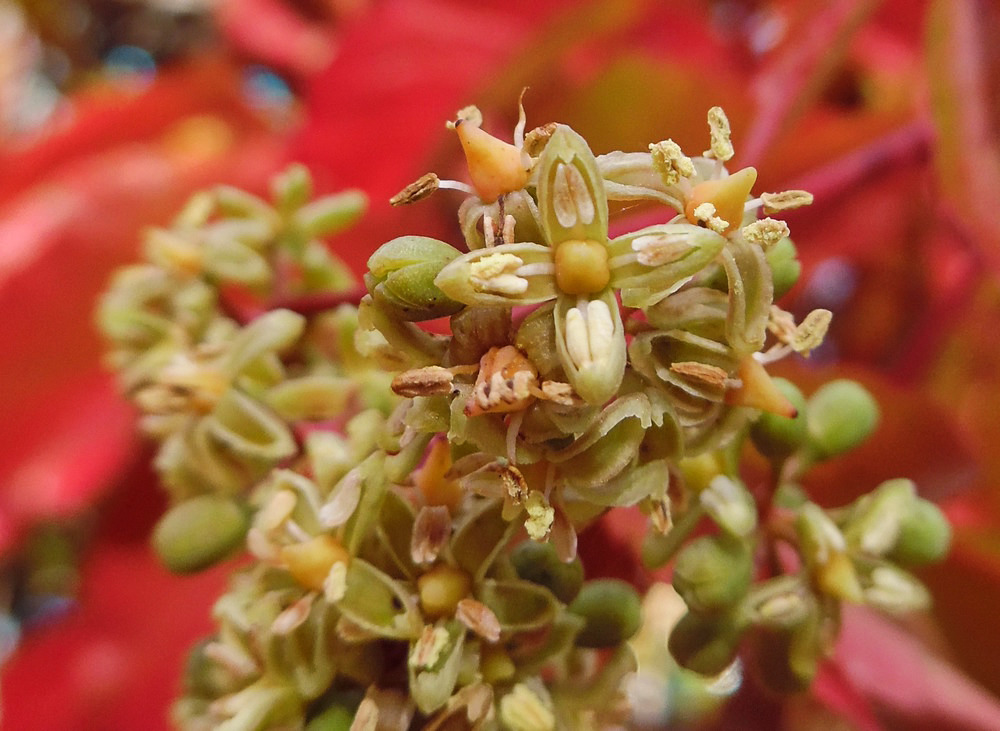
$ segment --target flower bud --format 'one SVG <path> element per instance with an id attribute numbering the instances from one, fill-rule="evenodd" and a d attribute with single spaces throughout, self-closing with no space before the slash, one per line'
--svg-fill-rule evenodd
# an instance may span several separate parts
<path id="1" fill-rule="evenodd" d="M 880 563 L 873 566 L 865 568 L 862 582 L 864 586 L 864 600 L 866 604 L 886 612 L 898 614 L 926 609 L 930 604 L 930 594 L 924 585 L 915 577 L 907 572 L 889 564 Z"/>
<path id="2" fill-rule="evenodd" d="M 803 445 L 807 438 L 805 400 L 800 390 L 791 382 L 782 378 L 774 378 L 773 383 L 784 395 L 797 411 L 797 415 L 791 418 L 768 412 L 763 412 L 751 428 L 750 435 L 754 445 L 761 454 L 775 461 L 784 459 Z"/>
<path id="3" fill-rule="evenodd" d="M 561 562 L 553 545 L 529 540 L 518 545 L 511 554 L 511 560 L 518 574 L 521 578 L 546 587 L 562 602 L 568 604 L 579 594 L 584 578 L 583 566 L 578 557 L 568 563 Z"/>
<path id="4" fill-rule="evenodd" d="M 947 554 L 951 540 L 951 527 L 946 517 L 936 505 L 926 500 L 918 499 L 902 518 L 896 543 L 888 556 L 891 560 L 908 565 L 920 565 L 937 561 Z"/>
<path id="5" fill-rule="evenodd" d="M 431 238 L 419 236 L 403 236 L 383 244 L 368 260 L 369 273 L 365 277 L 366 285 L 377 303 L 388 308 L 404 320 L 418 321 L 451 315 L 459 311 L 463 305 L 449 298 L 435 285 L 434 280 L 446 264 L 458 256 L 459 252 L 446 243 Z"/>
<path id="6" fill-rule="evenodd" d="M 225 557 L 242 543 L 248 527 L 247 516 L 239 505 L 230 499 L 212 495 L 201 495 L 185 501 L 171 508 L 159 521 L 154 529 L 152 542 L 157 555 L 170 570 L 179 573 L 195 572 L 210 566 Z"/>
<path id="7" fill-rule="evenodd" d="M 794 242 L 786 236 L 769 249 L 766 253 L 766 259 L 771 269 L 775 301 L 786 293 L 797 283 L 801 271 L 801 265 L 797 258 L 797 252 Z"/>
<path id="8" fill-rule="evenodd" d="M 633 636 L 638 630 L 641 624 L 641 600 L 635 589 L 623 581 L 611 579 L 601 579 L 586 583 L 569 607 L 570 612 L 584 618 L 587 623 L 577 637 L 577 645 L 590 648 L 613 647 Z"/>
<path id="9" fill-rule="evenodd" d="M 334 195 L 325 196 L 305 205 L 294 214 L 293 221 L 307 237 L 320 237 L 332 235 L 348 227 L 362 216 L 367 206 L 367 199 L 364 193 L 358 190 L 347 190 Z"/>
<path id="10" fill-rule="evenodd" d="M 714 676 L 722 672 L 735 660 L 744 628 L 733 614 L 709 616 L 689 612 L 680 619 L 671 632 L 668 642 L 669 651 L 679 665 L 689 670 L 708 676 Z"/>
<path id="11" fill-rule="evenodd" d="M 818 458 L 824 459 L 847 451 L 859 445 L 875 430 L 879 417 L 879 409 L 871 394 L 857 382 L 841 379 L 825 384 L 810 397 L 807 404 L 807 423 L 810 445 Z"/>
<path id="12" fill-rule="evenodd" d="M 751 583 L 753 564 L 749 546 L 744 542 L 723 534 L 715 536 L 704 536 L 689 543 L 678 555 L 673 573 L 673 585 L 691 610 L 701 613 L 708 613 L 722 610 L 734 605 L 744 597 Z"/>

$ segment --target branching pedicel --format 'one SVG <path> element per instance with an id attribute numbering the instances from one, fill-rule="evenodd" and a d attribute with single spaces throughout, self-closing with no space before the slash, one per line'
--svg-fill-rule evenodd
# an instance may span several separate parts
<path id="1" fill-rule="evenodd" d="M 654 567 L 674 559 L 673 583 L 689 609 L 671 633 L 670 648 L 679 664 L 708 675 L 721 673 L 743 653 L 765 684 L 787 693 L 806 687 L 836 635 L 841 602 L 865 603 L 895 612 L 923 607 L 928 593 L 899 566 L 935 560 L 948 548 L 948 523 L 906 480 L 891 480 L 850 506 L 828 512 L 811 502 L 796 483 L 811 464 L 851 449 L 875 428 L 877 407 L 860 385 L 832 382 L 806 400 L 790 382 L 770 378 L 764 364 L 794 352 L 806 355 L 823 340 L 830 313 L 814 311 L 800 325 L 772 302 L 793 284 L 799 271 L 785 222 L 759 217 L 812 202 L 803 190 L 752 196 L 756 170 L 726 171 L 733 152 L 727 119 L 720 108 L 709 110 L 710 150 L 691 159 L 668 139 L 640 152 L 594 156 L 581 136 L 565 125 L 548 125 L 524 135 L 524 113 L 510 145 L 482 131 L 479 110 L 469 107 L 452 124 L 464 147 L 473 186 L 426 175 L 392 200 L 411 203 L 446 187 L 469 193 L 458 214 L 468 253 L 427 237 L 403 236 L 372 254 L 360 305 L 315 306 L 351 291 L 351 277 L 319 240 L 359 216 L 364 201 L 354 192 L 310 202 L 308 175 L 295 166 L 276 181 L 272 203 L 226 187 L 195 196 L 171 228 L 147 235 L 147 263 L 118 274 L 99 311 L 124 388 L 142 411 L 142 429 L 161 444 L 155 463 L 175 505 L 158 524 L 153 543 L 168 567 L 178 571 L 199 571 L 244 544 L 255 559 L 213 608 L 219 631 L 193 650 L 173 720 L 185 729 L 577 729 L 616 726 L 629 717 L 621 681 L 636 668 L 628 640 L 640 625 L 639 597 L 630 586 L 611 580 L 587 580 L 576 553 L 577 533 L 612 507 L 636 506 L 650 517 L 642 560 Z M 662 204 L 665 222 L 611 238 L 609 201 Z M 773 463 L 774 483 L 756 501 L 739 479 L 739 455 L 747 438 Z M 412 323 L 450 315 L 451 336 L 433 335 Z M 261 313 L 246 324 L 237 314 L 249 301 Z"/>

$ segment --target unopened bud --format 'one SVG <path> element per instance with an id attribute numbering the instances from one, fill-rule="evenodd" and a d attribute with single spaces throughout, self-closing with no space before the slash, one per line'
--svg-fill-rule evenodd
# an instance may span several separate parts
<path id="1" fill-rule="evenodd" d="M 884 482 L 871 493 L 860 499 L 844 531 L 845 538 L 851 547 L 871 556 L 882 556 L 892 549 L 898 539 L 903 518 L 907 515 L 917 499 L 913 482 L 906 479 L 895 479 Z"/>
<path id="2" fill-rule="evenodd" d="M 875 430 L 879 417 L 879 410 L 875 401 L 868 391 L 857 382 L 841 379 L 825 384 L 810 397 L 807 406 L 807 423 L 811 446 L 819 458 L 823 459 L 843 453 L 859 445 Z"/>
<path id="3" fill-rule="evenodd" d="M 689 543 L 678 555 L 673 573 L 673 585 L 691 610 L 702 613 L 715 612 L 734 605 L 745 596 L 751 582 L 753 565 L 751 553 L 746 543 L 724 534 L 716 536 L 704 536 Z"/>
<path id="4" fill-rule="evenodd" d="M 178 573 L 187 573 L 201 570 L 224 558 L 243 542 L 248 526 L 247 516 L 242 508 L 231 499 L 212 495 L 201 495 L 185 501 L 173 507 L 160 519 L 154 530 L 152 540 L 154 549 L 167 568 Z"/>
<path id="5" fill-rule="evenodd" d="M 937 561 L 946 555 L 950 546 L 952 530 L 947 518 L 937 506 L 926 500 L 918 499 L 902 519 L 896 544 L 889 554 L 890 560 L 909 565 L 920 565 Z"/>
<path id="6" fill-rule="evenodd" d="M 529 540 L 521 543 L 512 551 L 511 560 L 520 578 L 547 587 L 562 602 L 568 604 L 579 594 L 584 578 L 583 566 L 578 557 L 567 563 L 560 560 L 552 544 Z"/>
<path id="7" fill-rule="evenodd" d="M 671 632 L 668 642 L 669 651 L 680 666 L 706 676 L 715 676 L 722 672 L 735 660 L 744 629 L 742 625 L 733 614 L 713 615 L 705 615 L 689 612 L 680 619 Z"/>
<path id="8" fill-rule="evenodd" d="M 586 624 L 576 639 L 579 646 L 595 648 L 615 646 L 635 635 L 641 624 L 641 600 L 635 589 L 623 581 L 611 579 L 601 579 L 586 583 L 568 609 L 572 613 L 585 618 Z"/>
<path id="9" fill-rule="evenodd" d="M 464 305 L 452 300 L 435 285 L 434 280 L 446 264 L 458 256 L 459 252 L 448 244 L 429 237 L 417 236 L 403 236 L 383 244 L 368 260 L 369 271 L 365 278 L 366 284 L 376 303 L 387 307 L 403 319 L 410 321 L 420 321 L 450 315 L 459 311 Z"/>

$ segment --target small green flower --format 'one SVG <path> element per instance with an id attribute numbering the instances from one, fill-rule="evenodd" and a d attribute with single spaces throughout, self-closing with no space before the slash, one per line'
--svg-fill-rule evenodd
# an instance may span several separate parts
<path id="1" fill-rule="evenodd" d="M 620 290 L 625 306 L 647 306 L 663 299 L 709 262 L 723 249 L 724 238 L 709 230 L 683 222 L 654 226 L 612 240 L 608 239 L 608 206 L 603 181 L 593 154 L 582 137 L 568 127 L 557 126 L 536 164 L 538 205 L 544 243 L 517 242 L 476 250 L 460 256 L 443 268 L 434 283 L 452 299 L 471 305 L 515 306 L 541 304 L 555 299 L 553 310 L 558 358 L 576 392 L 589 403 L 602 404 L 614 395 L 620 386 L 626 365 L 625 333 L 615 293 Z"/>

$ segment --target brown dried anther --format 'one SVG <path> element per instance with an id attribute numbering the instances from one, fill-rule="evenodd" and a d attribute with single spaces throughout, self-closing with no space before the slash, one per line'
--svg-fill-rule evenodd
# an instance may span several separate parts
<path id="1" fill-rule="evenodd" d="M 395 206 L 410 204 L 425 199 L 439 189 L 440 179 L 435 173 L 427 173 L 408 185 L 395 195 L 390 198 L 390 205 Z"/>
<path id="2" fill-rule="evenodd" d="M 451 392 L 454 375 L 451 371 L 440 366 L 429 366 L 421 368 L 405 371 L 394 378 L 391 384 L 392 391 L 403 397 L 414 397 L 447 394 Z"/>

